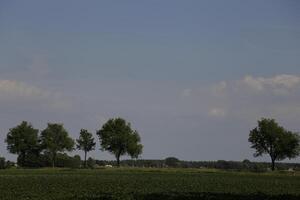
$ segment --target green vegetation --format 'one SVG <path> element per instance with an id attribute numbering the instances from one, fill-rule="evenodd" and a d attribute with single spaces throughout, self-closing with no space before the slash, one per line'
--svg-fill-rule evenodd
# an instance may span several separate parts
<path id="1" fill-rule="evenodd" d="M 92 133 L 90 133 L 85 129 L 81 129 L 79 139 L 76 140 L 77 144 L 77 149 L 85 151 L 84 152 L 84 163 L 85 169 L 87 166 L 87 152 L 94 150 L 95 148 L 96 142 L 95 144 L 94 139 Z"/>
<path id="2" fill-rule="evenodd" d="M 6 163 L 5 158 L 1 157 L 0 158 L 0 169 L 5 169 L 6 167 Z"/>
<path id="3" fill-rule="evenodd" d="M 61 169 L 12 170 L 4 170 L 0 171 L 0 182 L 1 200 L 24 199 L 38 200 L 39 199 L 48 200 L 52 199 L 75 200 L 120 199 L 199 199 L 286 199 L 300 199 L 300 174 L 294 174 L 266 173 L 262 174 L 246 173 L 226 172 L 215 170 L 177 169 L 133 169 L 119 168 L 117 169 L 81 170 Z"/>
<path id="4" fill-rule="evenodd" d="M 5 140 L 8 149 L 10 153 L 18 155 L 17 161 L 18 167 L 30 168 L 49 167 L 50 165 L 53 167 L 72 167 L 79 166 L 76 168 L 81 168 L 81 161 L 80 156 L 68 157 L 64 152 L 74 150 L 75 142 L 69 135 L 63 124 L 52 123 L 48 123 L 48 127 L 39 133 L 39 129 L 34 129 L 30 123 L 24 121 L 19 125 L 10 129 Z M 99 136 L 101 149 L 109 152 L 116 156 L 118 167 L 120 163 L 120 157 L 124 155 L 128 155 L 132 158 L 137 158 L 142 152 L 143 146 L 141 143 L 141 139 L 137 131 L 131 129 L 131 125 L 122 118 L 113 118 L 108 120 L 96 134 Z M 84 129 L 81 129 L 79 138 L 76 141 L 76 148 L 84 151 L 84 167 L 93 168 L 93 162 L 91 159 L 87 164 L 87 153 L 95 149 L 96 142 L 95 144 L 93 135 Z M 2 163 L 6 162 L 1 160 L 1 164 L 0 169 L 8 167 Z M 58 164 L 57 165 L 59 157 L 64 161 Z M 49 162 L 51 159 L 51 165 Z"/>
<path id="5" fill-rule="evenodd" d="M 48 125 L 46 129 L 41 132 L 41 145 L 46 153 L 49 154 L 52 160 L 52 165 L 54 168 L 57 157 L 57 154 L 60 152 L 69 151 L 73 150 L 74 145 L 74 141 L 71 137 L 70 139 L 68 132 L 64 129 L 63 124 L 54 124 L 48 123 Z"/>
<path id="6" fill-rule="evenodd" d="M 218 200 L 241 199 L 245 200 L 276 199 L 295 200 L 300 198 L 300 165 L 296 163 L 277 163 L 277 172 L 267 172 L 269 163 L 257 163 L 246 160 L 241 162 L 220 160 L 216 161 L 182 161 L 175 157 L 169 157 L 164 160 L 143 160 L 139 159 L 125 160 L 120 160 L 121 156 L 128 155 L 132 158 L 137 158 L 142 152 L 143 146 L 138 132 L 131 129 L 131 125 L 123 119 L 115 118 L 107 121 L 97 133 L 100 142 L 101 148 L 115 155 L 117 161 L 101 161 L 90 158 L 86 159 L 87 153 L 95 148 L 94 136 L 83 128 L 77 141 L 77 149 L 84 151 L 84 167 L 89 169 L 78 169 L 83 167 L 80 156 L 76 155 L 72 157 L 63 152 L 74 150 L 75 142 L 61 124 L 48 124 L 47 128 L 40 133 L 30 123 L 24 122 L 9 131 L 6 139 L 8 152 L 18 155 L 18 166 L 0 157 L 0 185 L 0 200 L 24 199 L 37 200 L 112 200 L 117 199 L 128 200 L 132 199 L 143 200 L 167 199 L 171 200 L 188 199 Z M 249 140 L 256 151 L 255 156 L 259 156 L 263 154 L 269 154 L 272 160 L 272 170 L 275 170 L 275 162 L 287 158 L 293 158 L 299 155 L 299 136 L 281 127 L 273 119 L 263 119 L 258 122 L 258 127 L 250 131 Z M 120 168 L 111 168 L 113 166 L 123 166 Z M 26 168 L 40 168 L 35 170 Z M 41 168 L 50 166 L 54 168 Z M 106 164 L 109 168 L 104 168 Z"/>
<path id="7" fill-rule="evenodd" d="M 286 130 L 282 127 L 278 125 L 274 119 L 263 119 L 258 122 L 258 127 L 250 131 L 249 140 L 252 144 L 252 146 L 250 146 L 256 150 L 254 157 L 260 156 L 264 154 L 268 154 L 271 158 L 272 166 L 272 170 L 275 171 L 275 160 L 279 161 L 288 158 L 290 159 L 298 156 L 300 151 L 300 140 L 299 136 L 295 133 Z"/>
<path id="8" fill-rule="evenodd" d="M 19 125 L 10 129 L 6 138 L 7 148 L 9 152 L 18 155 L 17 163 L 19 167 L 29 168 L 50 167 L 61 167 L 82 168 L 82 163 L 79 156 L 70 157 L 63 152 L 68 151 L 73 151 L 75 143 L 62 124 L 55 124 L 49 123 L 46 129 L 39 134 L 39 130 L 34 128 L 30 123 L 24 121 Z M 162 162 L 159 160 L 137 160 L 142 153 L 143 147 L 139 133 L 131 128 L 131 124 L 122 118 L 110 118 L 96 133 L 99 139 L 101 150 L 111 152 L 116 158 L 116 164 L 108 164 L 121 166 L 120 156 L 126 155 L 136 159 L 135 161 L 126 162 L 125 166 L 144 167 L 162 167 L 195 168 L 203 167 L 210 168 L 244 170 L 260 172 L 268 169 L 264 166 L 246 160 L 241 163 L 240 162 L 220 160 L 215 163 L 205 162 L 191 162 L 181 161 L 175 157 L 168 157 Z M 260 156 L 264 154 L 269 154 L 272 162 L 272 170 L 275 170 L 275 161 L 279 161 L 288 158 L 290 159 L 298 156 L 300 152 L 300 138 L 298 134 L 287 130 L 277 124 L 275 120 L 262 118 L 257 127 L 250 131 L 248 140 L 256 151 L 254 156 Z M 95 149 L 96 144 L 94 140 L 93 134 L 84 129 L 81 129 L 79 138 L 75 141 L 77 149 L 84 151 L 84 167 L 93 168 L 100 163 L 92 159 L 87 160 L 87 153 Z M 0 168 L 8 168 L 12 163 L 6 164 L 2 159 Z M 299 166 L 291 166 L 292 169 L 298 170 Z M 62 162 L 57 162 L 58 156 Z"/>
<path id="9" fill-rule="evenodd" d="M 40 148 L 38 140 L 38 134 L 39 130 L 38 129 L 34 129 L 32 125 L 31 124 L 24 121 L 19 125 L 15 127 L 10 129 L 8 133 L 6 138 L 7 148 L 8 149 L 10 153 L 19 155 L 18 156 L 18 164 L 21 166 L 25 166 L 29 167 L 34 166 L 37 162 L 40 152 Z"/>
<path id="10" fill-rule="evenodd" d="M 114 118 L 116 119 L 111 119 L 107 121 L 97 133 L 98 136 L 101 144 L 101 149 L 104 150 L 108 151 L 114 155 L 115 155 L 117 162 L 118 167 L 120 164 L 120 156 L 126 155 L 126 154 L 132 157 L 133 158 L 138 158 L 138 156 L 142 153 L 143 145 L 139 143 L 141 140 L 139 135 L 137 131 L 136 130 L 132 130 L 130 123 L 126 122 L 124 119 L 120 118 Z"/>

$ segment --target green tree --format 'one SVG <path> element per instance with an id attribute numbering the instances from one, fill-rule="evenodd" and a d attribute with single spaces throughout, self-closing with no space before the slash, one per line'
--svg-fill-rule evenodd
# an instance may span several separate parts
<path id="1" fill-rule="evenodd" d="M 180 164 L 180 160 L 178 158 L 174 157 L 169 157 L 165 159 L 165 164 L 169 167 L 178 167 Z"/>
<path id="2" fill-rule="evenodd" d="M 291 159 L 297 157 L 299 154 L 299 135 L 286 130 L 282 127 L 278 125 L 274 119 L 266 119 L 264 118 L 258 121 L 258 126 L 252 130 L 251 129 L 249 137 L 249 141 L 252 145 L 251 148 L 253 148 L 257 151 L 254 154 L 255 157 L 260 156 L 264 154 L 268 154 L 271 158 L 272 166 L 272 170 L 276 169 L 275 168 L 275 161 L 279 161 L 287 158 Z"/>
<path id="3" fill-rule="evenodd" d="M 6 162 L 4 157 L 0 157 L 0 169 L 5 169 L 6 167 Z"/>
<path id="4" fill-rule="evenodd" d="M 93 158 L 89 157 L 87 161 L 87 167 L 91 169 L 95 168 L 96 162 Z"/>
<path id="5" fill-rule="evenodd" d="M 25 121 L 24 120 L 21 124 L 15 127 L 10 129 L 8 133 L 5 141 L 7 144 L 7 149 L 8 149 L 10 153 L 17 154 L 18 156 L 18 165 L 22 166 L 26 166 L 27 160 L 28 162 L 28 157 L 30 157 L 34 154 L 38 156 L 38 155 L 40 151 L 40 147 L 38 138 L 38 134 L 39 130 L 38 129 L 34 129 L 32 125 L 29 123 Z"/>
<path id="6" fill-rule="evenodd" d="M 87 152 L 88 152 L 95 149 L 96 142 L 95 144 L 94 140 L 93 135 L 86 130 L 85 129 L 81 129 L 79 139 L 76 140 L 77 144 L 77 149 L 85 151 L 84 152 L 84 163 L 85 169 L 87 166 L 87 161 L 86 156 L 87 158 Z"/>
<path id="7" fill-rule="evenodd" d="M 99 138 L 101 146 L 101 150 L 105 150 L 115 155 L 117 162 L 118 167 L 120 164 L 120 156 L 126 155 L 126 154 L 132 157 L 133 158 L 137 158 L 142 152 L 142 148 L 144 147 L 140 143 L 141 140 L 139 135 L 137 131 L 131 129 L 131 125 L 121 118 L 117 118 L 113 119 L 110 119 L 103 125 L 101 130 L 97 131 L 97 134 Z"/>
<path id="8" fill-rule="evenodd" d="M 74 146 L 74 142 L 72 138 L 70 138 L 68 133 L 63 126 L 63 124 L 48 123 L 48 125 L 46 129 L 42 131 L 41 136 L 41 140 L 43 149 L 48 153 L 51 155 L 52 165 L 54 168 L 56 159 L 57 153 L 67 151 L 72 151 Z"/>
<path id="9" fill-rule="evenodd" d="M 80 167 L 82 163 L 81 159 L 79 155 L 75 155 L 74 157 L 70 156 L 65 153 L 58 153 L 56 159 L 56 167 L 69 168 L 80 168 Z"/>

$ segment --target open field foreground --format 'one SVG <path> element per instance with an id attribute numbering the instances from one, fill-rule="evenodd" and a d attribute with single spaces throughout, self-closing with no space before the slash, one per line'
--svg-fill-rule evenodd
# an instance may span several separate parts
<path id="1" fill-rule="evenodd" d="M 258 174 L 250 173 L 211 171 L 207 170 L 165 169 L 160 170 L 152 169 L 124 169 L 119 169 L 76 170 L 59 169 L 15 170 L 4 170 L 0 171 L 0 188 L 1 200 L 23 199 L 46 200 L 71 200 L 122 199 L 209 199 L 266 199 L 300 199 L 300 174 L 279 173 L 281 172 Z"/>

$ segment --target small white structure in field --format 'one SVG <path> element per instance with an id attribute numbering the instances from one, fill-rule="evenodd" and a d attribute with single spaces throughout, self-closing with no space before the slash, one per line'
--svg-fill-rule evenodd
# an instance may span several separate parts
<path id="1" fill-rule="evenodd" d="M 105 165 L 105 168 L 112 168 L 114 166 L 110 165 Z"/>
<path id="2" fill-rule="evenodd" d="M 294 169 L 293 168 L 289 168 L 288 171 L 289 172 L 294 172 Z"/>

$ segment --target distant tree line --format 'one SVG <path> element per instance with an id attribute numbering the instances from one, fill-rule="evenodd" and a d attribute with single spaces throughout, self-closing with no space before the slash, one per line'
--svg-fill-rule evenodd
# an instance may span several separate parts
<path id="1" fill-rule="evenodd" d="M 265 162 L 252 162 L 246 159 L 242 161 L 227 161 L 223 160 L 213 161 L 185 161 L 177 159 L 178 161 L 175 163 L 169 163 L 168 158 L 161 160 L 147 160 L 143 159 L 125 160 L 120 160 L 120 166 L 124 167 L 149 168 L 195 168 L 216 169 L 234 171 L 265 172 L 271 170 L 269 163 Z M 57 157 L 56 167 L 75 168 L 80 168 L 84 167 L 85 162 L 81 160 L 78 155 L 73 157 L 69 156 L 66 154 L 61 154 L 59 153 Z M 92 158 L 88 158 L 86 162 L 86 168 L 94 169 L 97 168 L 102 168 L 106 166 L 117 166 L 117 160 L 96 160 Z M 279 170 L 287 170 L 300 171 L 300 163 L 277 163 L 276 167 Z M 12 162 L 8 161 L 6 162 L 4 158 L 0 158 L 0 169 L 10 168 L 14 166 Z M 51 159 L 43 158 L 40 163 L 39 167 L 47 167 L 51 166 Z"/>
<path id="2" fill-rule="evenodd" d="M 15 127 L 10 129 L 5 140 L 9 152 L 18 155 L 17 162 L 18 166 L 23 167 L 68 167 L 73 168 L 86 167 L 93 168 L 100 165 L 106 165 L 138 167 L 158 167 L 205 168 L 228 169 L 258 171 L 262 171 L 268 168 L 266 163 L 257 163 L 246 160 L 242 162 L 220 160 L 212 162 L 201 161 L 197 162 L 193 161 L 181 161 L 174 157 L 169 157 L 164 160 L 139 160 L 137 159 L 142 152 L 143 146 L 141 143 L 141 139 L 137 131 L 131 128 L 131 124 L 120 118 L 114 118 L 108 120 L 97 133 L 102 151 L 107 151 L 115 156 L 116 161 L 104 161 L 94 160 L 91 158 L 87 159 L 88 152 L 94 150 L 96 143 L 93 134 L 84 129 L 80 130 L 78 139 L 74 140 L 70 137 L 68 131 L 64 128 L 63 124 L 52 123 L 48 123 L 47 128 L 41 131 L 37 130 L 29 123 L 25 121 Z M 269 155 L 271 159 L 271 170 L 279 169 L 294 168 L 299 169 L 299 164 L 278 163 L 276 167 L 274 162 L 283 160 L 287 158 L 291 159 L 297 157 L 300 152 L 300 138 L 298 134 L 287 130 L 281 126 L 273 119 L 262 118 L 258 122 L 258 126 L 250 131 L 248 140 L 251 144 L 251 148 L 255 149 L 254 157 L 265 155 Z M 82 162 L 79 155 L 69 156 L 65 153 L 76 149 L 84 151 L 84 161 Z M 12 166 L 12 163 L 7 161 L 3 158 L 0 158 L 0 169 Z M 119 157 L 127 155 L 136 160 L 125 160 L 121 161 Z"/>
<path id="3" fill-rule="evenodd" d="M 152 168 L 199 168 L 216 169 L 225 170 L 244 171 L 261 172 L 265 172 L 271 170 L 270 163 L 264 162 L 252 162 L 246 159 L 242 161 L 227 161 L 223 160 L 213 161 L 185 161 L 172 157 L 161 160 L 146 160 L 142 159 L 134 160 L 124 160 L 120 161 L 120 165 L 124 167 Z M 277 163 L 277 169 L 280 170 L 291 170 L 289 169 L 300 171 L 300 163 Z M 93 165 L 90 165 L 90 168 L 101 167 L 101 166 L 110 165 L 115 166 L 117 165 L 116 161 L 112 160 L 111 161 L 105 160 L 94 160 L 89 163 L 93 163 Z M 176 162 L 172 162 L 176 160 L 174 159 L 178 160 Z M 171 158 L 173 161 L 170 162 Z"/>
<path id="4" fill-rule="evenodd" d="M 55 167 L 75 168 L 82 168 L 83 166 L 83 161 L 81 160 L 79 155 L 71 156 L 70 156 L 65 153 L 59 153 L 57 154 L 56 163 Z M 50 167 L 52 167 L 52 161 L 49 155 L 45 154 L 40 154 L 38 159 L 37 160 L 33 160 L 29 162 L 26 163 L 22 166 L 18 164 L 19 167 L 30 168 Z M 0 157 L 0 169 L 3 169 L 12 168 L 16 167 L 15 163 L 10 161 L 6 161 L 4 157 Z"/>

